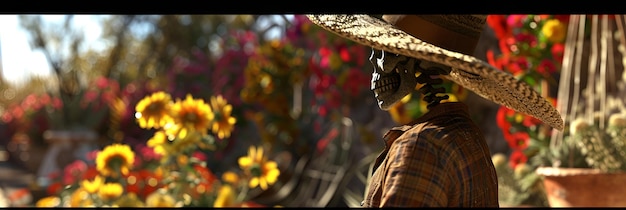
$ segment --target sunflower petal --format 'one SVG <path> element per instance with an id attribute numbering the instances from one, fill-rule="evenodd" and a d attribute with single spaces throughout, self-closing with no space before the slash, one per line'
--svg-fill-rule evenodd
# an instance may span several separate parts
<path id="1" fill-rule="evenodd" d="M 260 163 L 261 162 L 263 161 L 263 155 L 264 151 L 263 148 L 259 147 L 257 149 L 257 153 L 255 159 L 255 161 Z"/>
<path id="2" fill-rule="evenodd" d="M 273 170 L 269 170 L 265 176 L 265 177 L 268 182 L 268 183 L 273 184 L 276 182 L 280 173 L 281 172 L 277 169 L 271 169 Z"/>
<path id="3" fill-rule="evenodd" d="M 245 156 L 247 157 L 240 157 L 238 160 L 238 162 L 241 168 L 248 168 L 252 165 L 252 161 L 249 157 Z"/>
<path id="4" fill-rule="evenodd" d="M 268 184 L 266 179 L 265 178 L 261 178 L 259 179 L 260 181 L 259 180 L 260 187 L 264 190 L 266 190 L 268 188 Z"/>
<path id="5" fill-rule="evenodd" d="M 258 186 L 259 184 L 260 179 L 257 177 L 252 177 L 249 182 L 249 186 L 250 188 L 254 188 Z"/>

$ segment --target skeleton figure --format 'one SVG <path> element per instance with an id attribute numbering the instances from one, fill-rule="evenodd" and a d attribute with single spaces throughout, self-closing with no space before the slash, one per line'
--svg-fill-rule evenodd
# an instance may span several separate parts
<path id="1" fill-rule="evenodd" d="M 497 178 L 487 144 L 479 129 L 471 120 L 464 105 L 459 102 L 436 106 L 443 100 L 448 99 L 444 87 L 433 87 L 443 82 L 440 76 L 450 74 L 451 67 L 415 58 L 373 49 L 369 60 L 375 68 L 372 74 L 371 88 L 381 109 L 387 110 L 418 87 L 428 105 L 429 112 L 409 123 L 391 128 L 384 136 L 385 148 L 373 165 L 373 173 L 368 185 L 362 205 L 366 207 L 451 206 L 474 207 L 498 207 Z M 449 188 L 453 185 L 458 188 Z M 444 194 L 436 198 L 432 197 Z"/>
<path id="2" fill-rule="evenodd" d="M 552 105 L 531 87 L 512 76 L 470 55 L 474 51 L 488 15 L 445 14 L 437 15 L 383 15 L 381 19 L 366 14 L 358 15 L 308 15 L 309 19 L 318 25 L 343 37 L 373 48 L 370 60 L 374 67 L 372 75 L 371 87 L 380 108 L 387 110 L 417 88 L 427 103 L 427 112 L 410 122 L 390 128 L 383 136 L 384 148 L 372 165 L 372 175 L 367 186 L 362 206 L 367 207 L 499 207 L 497 176 L 488 145 L 480 129 L 471 119 L 467 106 L 462 102 L 439 103 L 448 98 L 443 87 L 436 87 L 445 78 L 487 99 L 533 116 L 560 130 L 564 127 L 561 116 Z"/>
<path id="3" fill-rule="evenodd" d="M 414 90 L 418 84 L 423 84 L 419 91 L 425 96 L 424 99 L 428 104 L 428 108 L 440 103 L 440 101 L 448 98 L 448 95 L 438 95 L 436 94 L 445 92 L 445 88 L 442 87 L 436 88 L 432 85 L 442 84 L 442 79 L 438 78 L 442 74 L 449 74 L 450 67 L 428 61 L 424 61 L 401 55 L 391 53 L 380 50 L 373 49 L 369 60 L 374 67 L 371 83 L 371 88 L 378 102 L 380 108 L 387 111 L 392 106 Z"/>

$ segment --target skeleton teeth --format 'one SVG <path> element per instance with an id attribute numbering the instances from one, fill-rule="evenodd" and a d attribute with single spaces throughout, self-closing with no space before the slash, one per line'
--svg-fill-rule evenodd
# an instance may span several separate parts
<path id="1" fill-rule="evenodd" d="M 374 91 L 378 93 L 381 93 L 389 91 L 396 91 L 397 89 L 400 85 L 400 78 L 396 76 L 388 76 L 379 79 L 375 81 L 374 87 L 375 87 Z"/>

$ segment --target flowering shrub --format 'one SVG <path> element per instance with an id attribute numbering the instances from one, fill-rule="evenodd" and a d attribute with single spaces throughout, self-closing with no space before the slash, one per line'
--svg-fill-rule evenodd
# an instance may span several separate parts
<path id="1" fill-rule="evenodd" d="M 174 101 L 169 94 L 161 91 L 147 96 L 137 103 L 135 116 L 140 127 L 147 129 L 157 129 L 153 137 L 149 139 L 146 146 L 139 146 L 132 148 L 127 144 L 113 143 L 92 154 L 89 162 L 78 160 L 67 166 L 61 175 L 56 177 L 57 182 L 49 186 L 48 191 L 51 195 L 38 201 L 36 205 L 40 207 L 83 207 L 87 206 L 106 207 L 176 207 L 191 206 L 236 207 L 256 205 L 247 201 L 249 190 L 257 188 L 265 190 L 275 183 L 280 173 L 276 162 L 272 161 L 262 147 L 251 146 L 247 155 L 238 159 L 240 170 L 223 172 L 221 180 L 206 165 L 206 156 L 198 151 L 214 149 L 215 141 L 221 141 L 233 132 L 236 119 L 231 116 L 232 106 L 219 95 L 212 97 L 209 103 L 201 99 L 195 99 L 189 93 L 185 98 Z"/>
<path id="2" fill-rule="evenodd" d="M 107 122 L 109 118 L 110 108 L 119 92 L 119 88 L 116 81 L 102 77 L 96 77 L 93 85 L 80 88 L 77 93 L 72 94 L 51 92 L 43 93 L 33 93 L 27 96 L 19 103 L 10 105 L 6 111 L 2 113 L 2 123 L 6 129 L 5 138 L 9 140 L 6 144 L 12 160 L 32 171 L 38 170 L 45 150 L 50 144 L 45 140 L 45 131 L 58 130 L 86 131 L 98 133 L 105 133 Z"/>
<path id="3" fill-rule="evenodd" d="M 99 137 L 107 141 L 85 159 L 76 161 L 50 177 L 55 181 L 48 188 L 49 197 L 41 200 L 41 206 L 251 206 L 250 198 L 263 191 L 265 197 L 282 184 L 308 174 L 286 170 L 302 160 L 334 155 L 338 157 L 333 163 L 345 167 L 351 167 L 345 152 L 355 146 L 337 140 L 357 139 L 366 140 L 378 137 L 379 125 L 375 124 L 370 128 L 363 125 L 376 116 L 367 109 L 356 110 L 365 106 L 361 102 L 365 99 L 375 102 L 369 89 L 371 68 L 367 60 L 371 49 L 346 40 L 316 26 L 303 15 L 295 15 L 280 39 L 264 40 L 254 31 L 231 29 L 213 42 L 210 51 L 193 50 L 188 57 L 175 57 L 170 68 L 153 80 L 134 81 L 123 87 L 110 87 L 116 94 L 108 104 L 111 112 Z M 278 161 L 269 159 L 274 152 L 285 156 Z M 357 114 L 364 122 L 346 119 Z M 234 161 L 239 164 L 237 170 L 232 169 Z M 258 145 L 250 148 L 240 145 Z"/>
<path id="4" fill-rule="evenodd" d="M 303 15 L 295 15 L 283 38 L 264 42 L 254 42 L 259 44 L 250 59 L 243 73 L 245 80 L 240 96 L 243 102 L 250 105 L 245 114 L 247 120 L 254 123 L 257 128 L 263 142 L 279 150 L 285 150 L 297 154 L 306 154 L 312 152 L 310 148 L 324 149 L 327 142 L 319 142 L 326 134 L 330 133 L 341 118 L 350 114 L 351 107 L 364 96 L 371 98 L 369 69 L 367 67 L 367 57 L 370 49 L 346 40 L 316 26 Z"/>
<path id="5" fill-rule="evenodd" d="M 569 15 L 515 15 L 488 15 L 487 23 L 494 31 L 499 43 L 499 54 L 492 49 L 487 51 L 488 62 L 496 67 L 512 74 L 517 78 L 533 87 L 556 106 L 556 88 L 558 84 L 558 77 L 563 57 L 564 45 Z M 499 154 L 493 157 L 499 175 L 500 189 L 500 200 L 510 205 L 525 205 L 544 206 L 548 204 L 543 196 L 542 189 L 539 185 L 539 177 L 534 172 L 535 168 L 549 162 L 551 155 L 549 147 L 552 129 L 535 118 L 525 114 L 514 111 L 501 105 L 496 117 L 498 127 L 502 130 L 504 139 L 508 142 L 511 153 L 507 156 Z"/>
<path id="6" fill-rule="evenodd" d="M 2 113 L 2 122 L 8 126 L 9 136 L 22 132 L 28 132 L 31 138 L 39 138 L 42 133 L 49 129 L 84 129 L 97 130 L 102 129 L 107 117 L 109 113 L 109 106 L 113 103 L 115 98 L 119 93 L 119 87 L 116 81 L 102 77 L 95 78 L 95 85 L 86 87 L 79 90 L 76 94 L 69 96 L 53 93 L 31 94 L 27 96 L 18 104 L 9 105 L 8 110 Z"/>
<path id="7" fill-rule="evenodd" d="M 48 94 L 37 94 L 33 93 L 26 96 L 24 100 L 17 104 L 12 104 L 1 114 L 2 121 L 6 126 L 6 135 L 10 138 L 12 137 L 16 139 L 10 141 L 18 141 L 19 136 L 26 137 L 21 139 L 27 139 L 36 143 L 42 144 L 43 140 L 41 134 L 45 131 L 50 128 L 50 124 L 49 124 L 46 110 L 48 107 L 55 108 L 61 107 L 61 100 L 55 97 L 52 97 Z"/>

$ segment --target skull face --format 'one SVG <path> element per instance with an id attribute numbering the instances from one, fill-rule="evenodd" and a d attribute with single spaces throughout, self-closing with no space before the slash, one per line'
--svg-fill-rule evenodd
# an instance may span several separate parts
<path id="1" fill-rule="evenodd" d="M 372 49 L 372 53 L 369 60 L 374 67 L 374 72 L 372 73 L 371 88 L 378 102 L 379 107 L 383 110 L 387 110 L 391 108 L 391 106 L 399 101 L 415 89 L 417 84 L 415 68 L 419 61 L 415 59 L 404 56 L 391 53 L 380 50 Z"/>

